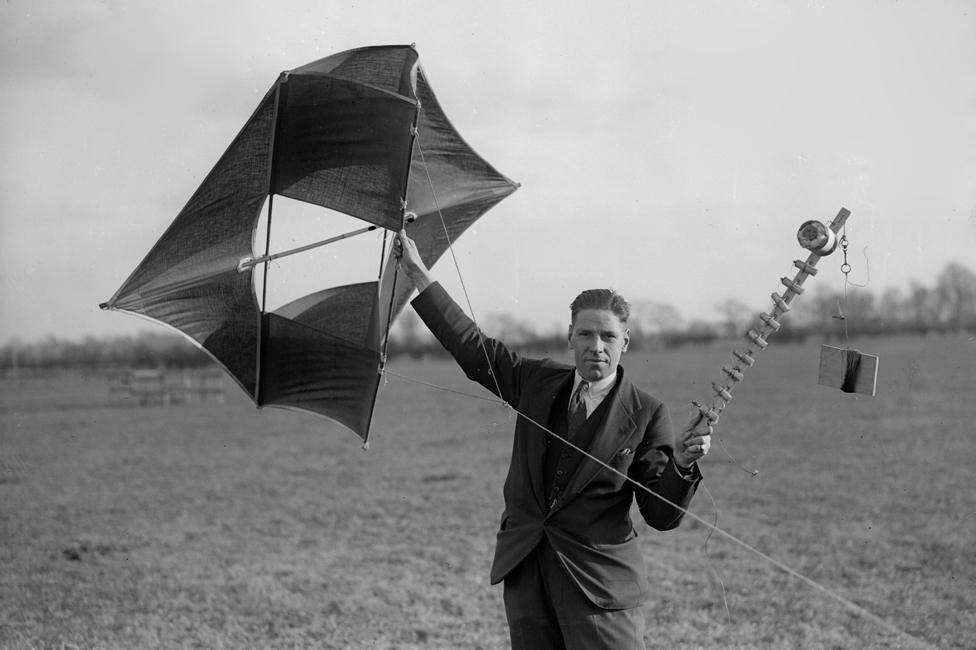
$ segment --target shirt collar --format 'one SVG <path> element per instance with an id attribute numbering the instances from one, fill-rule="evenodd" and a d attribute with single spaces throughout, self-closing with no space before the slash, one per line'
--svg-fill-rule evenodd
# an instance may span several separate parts
<path id="1" fill-rule="evenodd" d="M 615 384 L 617 379 L 617 373 L 615 372 L 607 377 L 598 381 L 591 381 L 587 392 L 590 399 L 598 400 L 608 394 Z M 575 391 L 579 384 L 583 379 L 577 370 L 574 374 L 574 378 L 573 391 Z"/>

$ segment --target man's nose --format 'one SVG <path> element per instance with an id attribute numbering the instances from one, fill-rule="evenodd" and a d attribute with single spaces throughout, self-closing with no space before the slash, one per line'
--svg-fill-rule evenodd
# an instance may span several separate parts
<path id="1" fill-rule="evenodd" d="M 594 337 L 593 341 L 591 346 L 593 350 L 597 352 L 601 352 L 605 346 L 605 344 L 601 337 Z"/>

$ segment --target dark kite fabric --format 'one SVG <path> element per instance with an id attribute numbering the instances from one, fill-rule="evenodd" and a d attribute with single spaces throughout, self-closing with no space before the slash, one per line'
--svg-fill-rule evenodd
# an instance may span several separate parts
<path id="1" fill-rule="evenodd" d="M 299 408 L 332 418 L 366 439 L 379 382 L 379 371 L 387 326 L 410 298 L 411 286 L 397 279 L 395 260 L 387 260 L 379 282 L 364 282 L 321 290 L 269 313 L 263 313 L 254 289 L 254 267 L 239 273 L 239 261 L 251 255 L 255 231 L 266 200 L 272 193 L 338 211 L 391 231 L 404 227 L 405 210 L 417 216 L 406 228 L 427 264 L 434 265 L 454 240 L 489 209 L 518 188 L 468 147 L 443 113 L 410 46 L 378 46 L 343 52 L 281 74 L 208 176 L 151 251 L 105 306 L 161 321 L 188 336 L 220 363 L 257 404 Z"/>

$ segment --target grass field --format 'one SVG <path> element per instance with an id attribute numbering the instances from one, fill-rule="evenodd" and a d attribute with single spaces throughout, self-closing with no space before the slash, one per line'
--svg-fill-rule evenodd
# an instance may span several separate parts
<path id="1" fill-rule="evenodd" d="M 382 388 L 368 452 L 353 434 L 312 416 L 272 409 L 257 411 L 233 387 L 224 405 L 110 408 L 107 382 L 101 377 L 65 376 L 0 382 L 0 648 L 505 648 L 508 642 L 499 589 L 487 584 L 514 417 L 497 405 L 394 378 Z M 818 345 L 773 344 L 760 358 L 718 426 L 715 448 L 703 464 L 708 493 L 700 492 L 691 511 L 880 618 L 872 621 L 691 519 L 669 534 L 638 525 L 654 591 L 646 606 L 650 648 L 976 648 L 976 491 L 973 487 L 976 342 L 966 337 L 855 340 L 855 347 L 881 356 L 877 398 L 858 398 L 816 385 Z M 624 357 L 632 378 L 667 402 L 678 420 L 684 420 L 689 400 L 706 398 L 728 351 L 720 346 Z M 395 359 L 391 371 L 482 396 L 446 361 L 411 362 Z"/>

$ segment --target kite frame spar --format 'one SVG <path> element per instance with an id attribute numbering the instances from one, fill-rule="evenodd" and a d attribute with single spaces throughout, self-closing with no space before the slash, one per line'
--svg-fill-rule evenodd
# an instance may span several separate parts
<path id="1" fill-rule="evenodd" d="M 443 113 L 421 67 L 414 46 L 371 46 L 343 52 L 281 74 L 204 182 L 136 270 L 102 308 L 134 313 L 175 328 L 215 359 L 258 405 L 306 410 L 340 423 L 367 440 L 386 353 L 390 325 L 410 297 L 413 288 L 397 282 L 398 267 L 386 249 L 388 231 L 407 229 L 428 265 L 432 265 L 471 224 L 518 187 L 473 151 Z M 383 227 L 379 279 L 321 290 L 268 312 L 267 308 L 267 262 Z M 321 206 L 366 221 L 367 227 L 288 251 L 270 252 L 274 194 Z M 268 213 L 264 256 L 253 253 L 258 221 L 266 202 Z M 265 280 L 258 297 L 254 273 L 260 263 Z"/>

